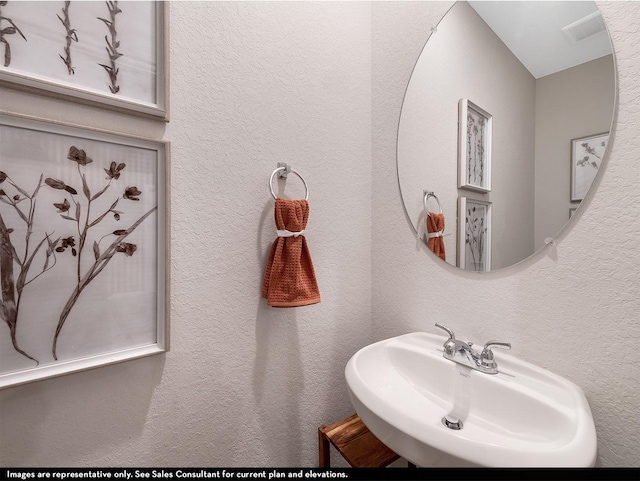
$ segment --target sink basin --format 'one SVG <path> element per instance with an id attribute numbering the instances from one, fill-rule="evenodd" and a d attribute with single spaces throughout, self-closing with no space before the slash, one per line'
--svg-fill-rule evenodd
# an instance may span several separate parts
<path id="1" fill-rule="evenodd" d="M 581 389 L 573 383 L 546 370 L 501 352 L 495 352 L 499 373 L 491 375 L 480 372 L 443 358 L 443 347 L 446 337 L 425 333 L 411 333 L 372 344 L 358 351 L 348 362 L 345 371 L 351 401 L 360 417 L 372 433 L 391 449 L 409 461 L 419 466 L 558 467 L 589 467 L 594 465 L 596 454 L 596 433 L 589 405 Z M 449 429 L 442 421 L 445 416 L 458 418 L 463 423 L 460 430 Z"/>

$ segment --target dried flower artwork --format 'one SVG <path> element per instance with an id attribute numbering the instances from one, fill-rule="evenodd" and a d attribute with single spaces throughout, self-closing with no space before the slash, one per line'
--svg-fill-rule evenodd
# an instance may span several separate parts
<path id="1" fill-rule="evenodd" d="M 485 237 L 487 230 L 484 217 L 476 207 L 472 206 L 471 208 L 467 208 L 465 216 L 465 241 L 470 257 L 470 263 L 476 271 L 481 269 L 484 263 Z"/>
<path id="2" fill-rule="evenodd" d="M 485 135 L 486 137 L 485 126 L 485 119 L 472 115 L 468 115 L 467 120 L 467 181 L 469 184 L 484 185 L 484 166 L 485 162 L 484 149 Z"/>
<path id="3" fill-rule="evenodd" d="M 26 41 L 28 40 L 12 19 L 2 15 L 2 7 L 6 6 L 8 2 L 7 0 L 2 0 L 0 3 L 0 43 L 4 44 L 4 66 L 7 67 L 11 64 L 11 50 L 9 41 L 6 37 L 9 35 L 18 34 Z"/>
<path id="4" fill-rule="evenodd" d="M 84 196 L 84 202 L 72 196 L 72 201 L 75 207 L 75 213 L 73 217 L 62 213 L 60 215 L 62 219 L 73 222 L 78 235 L 78 242 L 77 251 L 72 243 L 72 253 L 77 259 L 77 273 L 76 284 L 60 316 L 53 341 L 52 352 L 54 359 L 57 359 L 56 347 L 58 338 L 68 316 L 83 291 L 102 271 L 117 253 L 123 253 L 127 256 L 132 256 L 136 249 L 136 245 L 123 242 L 144 220 L 156 210 L 157 206 L 149 210 L 126 229 L 120 229 L 103 236 L 98 240 L 94 240 L 92 247 L 94 259 L 93 264 L 83 271 L 82 266 L 82 258 L 89 236 L 89 231 L 97 227 L 107 215 L 116 214 L 115 208 L 121 200 L 118 196 L 107 210 L 93 218 L 90 215 L 92 203 L 106 193 L 113 181 L 120 177 L 120 171 L 126 167 L 125 163 L 120 163 L 121 167 L 116 176 L 108 175 L 106 186 L 92 195 L 82 168 L 94 161 L 83 151 L 71 145 L 69 152 L 68 159 L 77 163 L 78 175 L 82 182 L 82 188 Z M 134 189 L 137 195 L 143 194 L 135 187 L 127 187 L 123 199 L 130 199 L 126 192 Z M 51 187 L 57 189 L 48 181 L 59 182 L 52 179 L 46 179 L 45 183 Z M 102 241 L 107 237 L 106 246 L 101 246 Z M 87 213 L 82 217 L 82 205 Z M 68 191 L 66 184 L 62 189 Z M 53 206 L 58 207 L 59 203 Z M 127 246 L 124 250 L 123 245 Z"/>
<path id="5" fill-rule="evenodd" d="M 607 145 L 609 134 L 605 133 L 572 140 L 571 188 L 571 201 L 578 201 L 582 200 L 590 188 L 601 165 Z"/>
<path id="6" fill-rule="evenodd" d="M 459 197 L 458 238 L 457 260 L 459 268 L 475 271 L 489 271 L 491 267 L 491 222 L 492 202 L 464 197 Z"/>
<path id="7" fill-rule="evenodd" d="M 458 187 L 483 192 L 491 192 L 491 152 L 492 130 L 492 116 L 487 112 L 467 99 L 459 99 L 459 144 L 458 148 L 459 164 L 459 176 Z"/>
<path id="8" fill-rule="evenodd" d="M 168 59 L 167 15 L 170 3 L 152 0 L 120 1 L 115 0 L 85 1 L 62 0 L 58 1 L 0 1 L 0 84 L 12 84 L 35 93 L 77 99 L 82 102 L 144 116 L 167 118 L 168 80 L 166 68 Z"/>
<path id="9" fill-rule="evenodd" d="M 57 15 L 57 17 L 63 25 L 66 31 L 66 44 L 64 48 L 65 56 L 59 55 L 67 67 L 69 75 L 75 74 L 75 70 L 72 64 L 71 55 L 71 48 L 72 42 L 78 42 L 78 38 L 76 29 L 72 29 L 71 26 L 69 12 L 71 2 L 66 0 L 62 10 L 63 16 Z"/>
<path id="10" fill-rule="evenodd" d="M 589 142 L 584 142 L 580 144 L 580 145 L 584 151 L 585 155 L 576 162 L 579 167 L 589 167 L 593 168 L 597 170 L 602 159 L 602 156 L 598 153 L 594 147 L 590 146 Z M 602 140 L 600 143 L 600 147 L 601 147 L 603 151 L 606 146 L 606 141 Z"/>
<path id="11" fill-rule="evenodd" d="M 9 205 L 18 214 L 18 218 L 27 225 L 24 241 L 24 248 L 19 255 L 11 240 L 11 235 L 15 229 L 7 226 L 0 211 L 0 268 L 2 292 L 2 304 L 0 308 L 0 315 L 9 328 L 13 347 L 20 354 L 38 363 L 36 359 L 20 348 L 17 341 L 18 316 L 24 289 L 33 281 L 55 266 L 56 260 L 55 252 L 60 239 L 52 240 L 46 232 L 41 239 L 36 240 L 37 244 L 33 248 L 32 239 L 33 222 L 36 206 L 36 199 L 43 184 L 43 175 L 41 175 L 34 189 L 30 193 L 19 186 L 4 172 L 0 172 L 0 184 L 6 183 L 4 188 L 0 190 L 0 202 Z M 37 254 L 44 246 L 45 256 L 41 266 L 34 266 L 34 260 Z M 14 273 L 14 264 L 18 271 Z M 8 193 L 5 188 L 13 191 Z M 33 267 L 34 272 L 30 273 Z"/>
<path id="12" fill-rule="evenodd" d="M 127 163 L 118 160 L 96 161 L 83 149 L 70 145 L 65 159 L 75 165 L 76 175 L 63 178 L 46 177 L 43 172 L 32 186 L 18 184 L 11 172 L 0 171 L 0 201 L 3 208 L 0 212 L 0 271 L 2 291 L 0 315 L 8 327 L 15 352 L 39 364 L 44 353 L 35 354 L 24 349 L 18 343 L 24 295 L 35 280 L 48 275 L 59 264 L 62 257 L 69 256 L 75 266 L 67 270 L 69 278 L 63 283 L 69 287 L 67 300 L 62 308 L 51 320 L 51 325 L 42 329 L 53 334 L 50 339 L 51 353 L 54 360 L 58 360 L 57 344 L 69 316 L 87 288 L 104 272 L 115 257 L 121 255 L 125 258 L 130 258 L 139 252 L 139 245 L 129 239 L 136 229 L 159 208 L 157 204 L 133 216 L 127 214 L 134 201 L 138 203 L 145 194 L 138 186 L 123 184 L 121 177 L 127 173 Z M 57 215 L 59 220 L 49 232 L 37 227 L 36 212 L 45 211 L 40 214 L 50 220 L 52 215 Z M 87 179 L 89 169 L 107 173 L 101 185 L 90 184 Z M 107 225 L 103 227 L 107 218 L 126 224 L 115 230 Z M 50 189 L 50 204 L 37 203 L 46 189 Z M 25 233 L 19 238 L 15 237 L 18 232 Z M 16 221 L 22 224 L 19 230 Z M 57 279 L 64 274 L 58 272 Z"/>
<path id="13" fill-rule="evenodd" d="M 98 17 L 108 28 L 110 37 L 105 34 L 106 49 L 109 59 L 109 64 L 99 64 L 108 74 L 111 83 L 109 87 L 111 93 L 115 94 L 119 92 L 120 88 L 118 85 L 118 77 L 119 69 L 116 64 L 117 59 L 123 55 L 117 51 L 121 43 L 117 40 L 116 19 L 116 15 L 123 12 L 118 6 L 118 1 L 107 1 L 106 4 L 111 18 L 108 20 L 104 18 Z"/>

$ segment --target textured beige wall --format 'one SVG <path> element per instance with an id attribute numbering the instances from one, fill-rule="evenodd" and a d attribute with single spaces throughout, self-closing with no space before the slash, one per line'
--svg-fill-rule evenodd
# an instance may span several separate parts
<path id="1" fill-rule="evenodd" d="M 450 326 L 460 338 L 482 343 L 490 339 L 511 341 L 513 354 L 563 375 L 582 387 L 591 406 L 598 435 L 598 466 L 640 466 L 640 410 L 639 343 L 640 339 L 640 250 L 636 249 L 640 226 L 636 207 L 640 201 L 640 165 L 638 161 L 640 149 L 640 113 L 637 106 L 640 95 L 640 38 L 637 34 L 640 2 L 598 2 L 612 37 L 619 76 L 619 102 L 611 155 L 595 194 L 589 196 L 570 229 L 558 237 L 556 245 L 511 268 L 488 274 L 464 273 L 431 256 L 416 242 L 404 213 L 398 189 L 394 182 L 396 125 L 406 84 L 430 29 L 444 15 L 450 3 L 429 2 L 385 3 L 374 3 L 372 29 L 375 40 L 373 58 L 373 207 L 373 303 L 374 339 L 381 339 L 413 331 L 436 332 L 435 321 Z"/>
<path id="2" fill-rule="evenodd" d="M 370 3 L 280 2 L 172 2 L 170 6 L 171 82 L 171 122 L 167 125 L 1 89 L 0 108 L 171 141 L 172 254 L 171 349 L 170 353 L 5 390 L 0 393 L 0 464 L 44 466 L 314 466 L 317 462 L 317 427 L 352 413 L 342 372 L 349 357 L 371 339 L 370 207 L 371 179 Z M 321 304 L 293 309 L 269 309 L 259 295 L 268 248 L 275 237 L 272 200 L 267 182 L 278 161 L 288 162 L 303 175 L 310 188 L 310 213 L 307 236 L 322 296 Z M 302 195 L 301 183 L 294 176 L 284 191 L 294 198 Z"/>

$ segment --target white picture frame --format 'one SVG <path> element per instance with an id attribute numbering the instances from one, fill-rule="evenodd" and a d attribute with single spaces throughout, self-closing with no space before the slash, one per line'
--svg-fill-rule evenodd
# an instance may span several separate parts
<path id="1" fill-rule="evenodd" d="M 168 267 L 168 143 L 144 139 L 13 115 L 0 114 L 0 275 L 2 279 L 0 338 L 0 388 L 8 387 L 114 363 L 165 352 L 169 350 Z"/>
<path id="2" fill-rule="evenodd" d="M 580 202 L 585 196 L 589 190 L 597 174 L 603 159 L 607 147 L 609 136 L 609 132 L 573 139 L 571 141 L 571 175 L 570 198 L 571 202 Z"/>
<path id="3" fill-rule="evenodd" d="M 142 1 L 131 2 L 121 1 L 80 2 L 22 1 L 10 0 L 0 7 L 0 85 L 110 109 L 168 121 L 168 2 Z"/>
<path id="4" fill-rule="evenodd" d="M 492 202 L 461 196 L 458 200 L 458 235 L 457 266 L 465 270 L 483 272 L 491 270 L 491 253 L 492 243 L 491 238 Z"/>
<path id="5" fill-rule="evenodd" d="M 459 121 L 458 160 L 459 172 L 458 187 L 484 193 L 491 191 L 492 119 L 492 115 L 467 99 L 459 99 Z"/>

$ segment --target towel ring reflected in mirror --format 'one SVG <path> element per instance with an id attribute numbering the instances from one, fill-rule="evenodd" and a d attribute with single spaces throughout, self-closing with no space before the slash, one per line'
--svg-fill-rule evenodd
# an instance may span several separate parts
<path id="1" fill-rule="evenodd" d="M 269 184 L 270 192 L 274 199 L 278 199 L 273 189 L 273 180 L 277 173 L 281 172 L 279 176 L 286 179 L 286 175 L 289 173 L 293 173 L 301 180 L 304 185 L 305 189 L 305 200 L 308 200 L 309 195 L 309 191 L 308 186 L 306 182 L 302 176 L 296 171 L 285 165 L 286 166 L 281 166 L 274 170 L 270 177 Z"/>
<path id="2" fill-rule="evenodd" d="M 443 212 L 441 204 L 438 198 L 433 191 L 430 191 L 425 189 L 423 192 L 423 201 L 425 212 L 428 216 L 431 212 L 427 206 L 427 202 L 429 198 L 434 198 L 438 205 L 439 211 L 438 213 L 442 214 Z"/>

